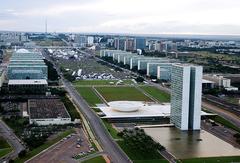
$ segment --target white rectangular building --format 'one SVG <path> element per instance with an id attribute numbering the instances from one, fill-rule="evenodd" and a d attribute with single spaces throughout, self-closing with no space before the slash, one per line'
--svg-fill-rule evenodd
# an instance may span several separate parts
<path id="1" fill-rule="evenodd" d="M 49 99 L 29 99 L 28 102 L 28 106 L 29 120 L 30 124 L 45 125 L 60 125 L 72 123 L 71 120 L 71 118 L 66 108 L 59 98 L 51 98 Z"/>
<path id="2" fill-rule="evenodd" d="M 171 112 L 170 121 L 178 128 L 182 130 L 200 130 L 201 112 L 201 108 L 202 86 L 202 72 L 203 70 L 201 66 L 183 65 L 176 64 L 178 65 L 172 65 L 172 72 L 171 97 Z"/>
<path id="3" fill-rule="evenodd" d="M 5 71 L 4 70 L 0 68 L 0 91 L 1 89 L 1 88 L 5 79 Z"/>

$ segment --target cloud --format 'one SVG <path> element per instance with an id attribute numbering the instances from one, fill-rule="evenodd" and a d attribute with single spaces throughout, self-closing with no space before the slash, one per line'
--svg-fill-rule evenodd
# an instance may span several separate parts
<path id="1" fill-rule="evenodd" d="M 42 0 L 35 3 L 29 0 L 11 0 L 11 3 L 3 2 L 0 8 L 0 16 L 1 20 L 8 20 L 15 21 L 16 27 L 9 26 L 8 28 L 23 30 L 26 29 L 32 29 L 32 31 L 43 30 L 43 25 L 46 18 L 48 19 L 49 25 L 49 31 L 53 31 L 92 32 L 139 33 L 197 33 L 216 34 L 229 33 L 240 34 L 240 22 L 238 21 L 240 13 L 239 7 L 240 5 L 240 1 L 234 0 L 210 0 L 141 0 L 73 0 L 69 1 L 61 0 Z M 0 26 L 0 29 L 5 29 L 7 26 Z"/>

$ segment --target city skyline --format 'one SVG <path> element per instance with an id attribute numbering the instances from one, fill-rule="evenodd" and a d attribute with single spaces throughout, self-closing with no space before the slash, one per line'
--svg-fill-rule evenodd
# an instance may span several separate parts
<path id="1" fill-rule="evenodd" d="M 236 21 L 237 17 L 240 13 L 238 9 L 240 2 L 232 0 L 226 2 L 222 0 L 218 1 L 194 0 L 184 0 L 180 2 L 175 0 L 167 1 L 161 1 L 153 0 L 149 1 L 143 0 L 138 1 L 134 0 L 130 1 L 125 0 L 121 1 L 116 0 L 112 1 L 108 0 L 98 0 L 82 1 L 73 0 L 69 2 L 63 1 L 54 1 L 44 0 L 40 2 L 33 2 L 28 0 L 24 0 L 20 2 L 15 0 L 2 2 L 0 16 L 0 30 L 7 31 L 20 31 L 43 32 L 45 31 L 45 20 L 48 19 L 48 32 L 60 32 L 115 33 L 153 34 L 192 34 L 215 35 L 240 35 L 240 23 Z"/>

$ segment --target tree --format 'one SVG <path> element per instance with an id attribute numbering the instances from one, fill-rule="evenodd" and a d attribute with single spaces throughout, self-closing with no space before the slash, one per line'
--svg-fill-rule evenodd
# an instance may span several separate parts
<path id="1" fill-rule="evenodd" d="M 14 163 L 14 160 L 10 159 L 9 162 L 10 163 Z"/>
<path id="2" fill-rule="evenodd" d="M 145 79 L 139 76 L 135 79 L 137 82 L 143 82 L 144 80 Z"/>
<path id="3" fill-rule="evenodd" d="M 237 133 L 233 135 L 235 138 L 240 139 L 240 133 Z"/>
<path id="4" fill-rule="evenodd" d="M 132 130 L 126 130 L 126 129 L 122 131 L 123 135 L 122 137 L 126 145 L 133 150 L 136 151 L 140 152 L 143 155 L 148 154 L 152 155 L 153 154 L 157 154 L 158 152 L 158 150 L 164 150 L 165 148 L 158 143 L 153 140 L 150 136 L 146 135 L 143 129 L 140 129 L 136 128 Z"/>
<path id="5" fill-rule="evenodd" d="M 21 158 L 25 157 L 27 152 L 25 151 L 27 150 L 23 150 L 19 152 L 18 157 Z"/>

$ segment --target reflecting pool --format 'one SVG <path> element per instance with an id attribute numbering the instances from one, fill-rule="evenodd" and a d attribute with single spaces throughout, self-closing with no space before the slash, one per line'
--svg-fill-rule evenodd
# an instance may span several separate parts
<path id="1" fill-rule="evenodd" d="M 179 159 L 190 158 L 203 157 L 207 157 L 230 156 L 240 156 L 240 151 L 239 149 L 234 147 L 230 144 L 203 130 L 199 131 L 191 132 L 184 132 L 179 130 L 174 127 L 161 127 L 159 128 L 144 128 L 145 132 L 162 145 L 171 153 Z"/>

